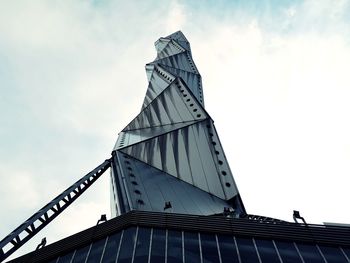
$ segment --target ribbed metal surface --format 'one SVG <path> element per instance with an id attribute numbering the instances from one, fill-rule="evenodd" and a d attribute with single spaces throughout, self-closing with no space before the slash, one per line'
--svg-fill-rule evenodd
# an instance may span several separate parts
<path id="1" fill-rule="evenodd" d="M 184 35 L 179 31 L 164 38 L 160 38 L 155 44 L 158 55 L 154 61 L 146 65 L 146 72 L 149 83 L 141 111 L 120 133 L 113 151 L 115 155 L 112 177 L 114 202 L 113 206 L 113 215 L 119 215 L 131 210 L 162 211 L 165 202 L 170 202 L 173 208 L 172 212 L 202 215 L 209 215 L 223 212 L 224 208 L 230 207 L 236 215 L 244 215 L 245 211 L 236 185 L 217 133 L 211 118 L 204 108 L 204 102 L 201 78 L 192 58 L 190 46 Z M 157 187 L 145 187 L 145 173 L 141 171 L 137 172 L 133 171 L 132 180 L 128 178 L 129 172 L 124 169 L 131 169 L 134 163 L 143 162 L 145 171 L 157 169 L 162 172 L 163 177 L 157 176 L 157 182 L 153 181 Z M 129 158 L 130 166 L 125 167 L 120 154 Z M 213 201 L 208 203 L 208 210 L 203 204 L 204 199 Z M 185 204 L 181 194 L 185 192 L 188 197 Z M 167 180 L 170 175 L 178 180 Z M 189 187 L 185 184 L 192 185 L 192 191 L 188 191 Z M 146 177 L 153 177 L 148 172 Z M 199 189 L 203 193 L 197 195 Z M 140 193 L 144 198 L 139 198 Z M 169 197 L 170 193 L 176 193 Z"/>
<path id="2" fill-rule="evenodd" d="M 234 219 L 221 216 L 199 216 L 165 213 L 159 213 L 139 211 L 133 211 L 123 215 L 59 241 L 40 250 L 36 251 L 14 260 L 10 262 L 44 262 L 50 259 L 66 253 L 77 248 L 85 246 L 95 241 L 132 226 L 149 227 L 178 230 L 194 232 L 220 234 L 229 235 L 239 237 L 250 237 L 272 240 L 284 240 L 290 242 L 298 242 L 334 246 L 350 247 L 350 227 L 329 226 L 317 225 L 301 225 L 294 223 L 272 223 L 256 221 L 248 219 Z"/>

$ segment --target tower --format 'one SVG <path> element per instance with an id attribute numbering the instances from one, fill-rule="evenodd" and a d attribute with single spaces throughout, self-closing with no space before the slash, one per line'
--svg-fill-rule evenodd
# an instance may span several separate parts
<path id="1" fill-rule="evenodd" d="M 156 41 L 157 58 L 145 66 L 149 82 L 145 98 L 140 112 L 120 133 L 110 158 L 67 189 L 16 229 L 0 243 L 7 245 L 12 244 L 16 249 L 27 237 L 21 238 L 20 234 L 26 232 L 29 236 L 46 225 L 81 194 L 106 170 L 111 166 L 112 210 L 114 218 L 102 223 L 106 218 L 102 216 L 95 226 L 45 247 L 45 240 L 38 246 L 38 250 L 13 260 L 12 262 L 48 262 L 52 263 L 81 262 L 133 262 L 184 262 L 258 263 L 309 262 L 350 262 L 350 227 L 344 226 L 308 224 L 298 211 L 294 211 L 293 216 L 296 222 L 292 223 L 261 216 L 247 215 L 212 120 L 204 107 L 201 78 L 192 59 L 190 46 L 184 35 L 180 31 Z M 0 256 L 5 256 L 3 248 L 1 245 Z"/>
<path id="2" fill-rule="evenodd" d="M 113 164 L 111 176 L 113 195 L 112 211 L 115 216 L 134 210 L 160 212 L 168 210 L 174 213 L 202 215 L 220 214 L 226 209 L 238 216 L 246 213 L 212 119 L 205 109 L 201 77 L 192 58 L 190 44 L 182 33 L 178 31 L 164 38 L 160 38 L 155 44 L 157 55 L 154 61 L 146 65 L 146 71 L 148 79 L 148 87 L 140 112 L 120 133 L 117 141 L 113 150 Z"/>

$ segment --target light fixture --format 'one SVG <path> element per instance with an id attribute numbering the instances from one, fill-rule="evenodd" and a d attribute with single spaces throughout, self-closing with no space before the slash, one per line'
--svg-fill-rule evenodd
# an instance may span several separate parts
<path id="1" fill-rule="evenodd" d="M 300 223 L 296 220 L 298 219 L 302 220 L 305 225 L 307 225 L 307 224 L 304 218 L 301 216 L 299 211 L 295 210 L 293 210 L 293 218 L 296 223 Z"/>
<path id="2" fill-rule="evenodd" d="M 164 210 L 166 210 L 172 208 L 171 202 L 170 201 L 166 201 L 168 202 L 165 202 Z"/>
<path id="3" fill-rule="evenodd" d="M 40 245 L 39 243 L 36 249 L 37 250 L 41 249 L 41 248 L 45 247 L 45 246 L 47 242 L 46 237 L 44 237 L 41 241 Z"/>
<path id="4" fill-rule="evenodd" d="M 102 214 L 99 220 L 98 220 L 96 225 L 97 225 L 101 223 L 108 221 L 107 220 L 106 214 Z"/>

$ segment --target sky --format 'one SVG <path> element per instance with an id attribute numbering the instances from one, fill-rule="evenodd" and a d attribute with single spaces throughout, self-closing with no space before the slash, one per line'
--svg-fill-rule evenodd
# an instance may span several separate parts
<path id="1" fill-rule="evenodd" d="M 350 164 L 350 79 L 348 70 L 350 66 L 350 0 L 252 1 L 117 1 L 57 1 L 38 1 L 2 0 L 0 4 L 0 231 L 0 240 L 61 192 L 110 156 L 118 134 L 140 110 L 147 87 L 144 65 L 154 60 L 156 53 L 153 42 L 180 29 L 191 43 L 193 57 L 202 77 L 206 109 L 213 119 L 247 212 L 292 221 L 292 210 L 299 210 L 308 223 L 336 222 L 350 224 L 350 213 L 348 209 Z M 34 250 L 44 236 L 50 243 L 94 225 L 102 213 L 110 217 L 110 197 L 109 176 L 108 171 L 68 209 L 22 248 L 13 257 Z"/>

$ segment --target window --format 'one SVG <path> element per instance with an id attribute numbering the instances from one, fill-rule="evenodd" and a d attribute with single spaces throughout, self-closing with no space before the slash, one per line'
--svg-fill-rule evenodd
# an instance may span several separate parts
<path id="1" fill-rule="evenodd" d="M 75 251 L 74 251 L 70 252 L 71 253 L 65 255 L 65 256 L 60 257 L 57 262 L 58 263 L 67 263 L 71 262 L 71 260 Z"/>
<path id="2" fill-rule="evenodd" d="M 237 249 L 235 245 L 234 240 L 232 236 L 218 235 L 218 239 L 220 252 L 222 261 L 222 263 L 238 263 L 239 261 L 237 253 Z"/>
<path id="3" fill-rule="evenodd" d="M 262 240 L 256 239 L 255 242 L 258 252 L 262 262 L 265 263 L 280 263 L 280 260 L 278 256 L 277 252 L 273 243 L 271 240 Z"/>
<path id="4" fill-rule="evenodd" d="M 139 228 L 137 239 L 136 247 L 135 250 L 134 263 L 141 263 L 146 262 L 148 261 L 149 253 L 150 237 L 151 233 L 151 229 L 149 228 Z"/>
<path id="5" fill-rule="evenodd" d="M 86 262 L 88 263 L 99 262 L 101 258 L 103 251 L 103 249 L 106 243 L 106 239 L 103 239 L 93 243 L 91 248 L 90 251 L 88 258 Z"/>
<path id="6" fill-rule="evenodd" d="M 236 238 L 237 245 L 240 257 L 242 263 L 254 263 L 259 262 L 258 256 L 252 239 L 250 238 Z"/>
<path id="7" fill-rule="evenodd" d="M 102 263 L 110 263 L 115 262 L 120 242 L 121 234 L 120 232 L 108 237 L 108 238 L 104 253 L 103 254 Z"/>
<path id="8" fill-rule="evenodd" d="M 182 232 L 178 231 L 176 231 L 168 230 L 168 234 L 167 253 L 167 263 L 172 263 L 183 262 L 182 249 Z"/>
<path id="9" fill-rule="evenodd" d="M 153 232 L 152 241 L 151 258 L 150 262 L 158 263 L 161 262 L 165 262 L 165 240 L 166 242 L 165 234 L 165 230 L 161 229 L 154 229 Z"/>
<path id="10" fill-rule="evenodd" d="M 90 245 L 86 246 L 76 251 L 75 255 L 74 256 L 72 261 L 70 262 L 75 263 L 84 263 L 85 261 L 90 248 Z"/>
<path id="11" fill-rule="evenodd" d="M 136 232 L 136 228 L 132 227 L 125 230 L 123 236 L 121 243 L 120 250 L 118 258 L 118 263 L 124 263 L 131 262 L 132 258 L 133 251 Z"/>
<path id="12" fill-rule="evenodd" d="M 349 260 L 350 258 L 350 248 L 342 248 L 342 249 L 348 258 Z"/>
<path id="13" fill-rule="evenodd" d="M 186 263 L 193 262 L 201 262 L 200 256 L 199 243 L 198 235 L 197 233 L 185 232 L 184 235 L 184 251 L 185 261 Z"/>
<path id="14" fill-rule="evenodd" d="M 317 245 L 303 244 L 297 244 L 297 246 L 302 257 L 305 263 L 314 263 L 325 262 L 318 249 L 316 246 Z"/>
<path id="15" fill-rule="evenodd" d="M 215 235 L 211 234 L 200 234 L 203 263 L 215 262 L 219 262 L 219 257 L 217 244 L 216 240 Z"/>
<path id="16" fill-rule="evenodd" d="M 344 255 L 338 247 L 333 247 L 319 246 L 328 263 L 344 263 L 348 262 Z"/>
<path id="17" fill-rule="evenodd" d="M 294 245 L 294 243 L 288 242 L 279 241 L 275 241 L 275 243 L 276 245 L 283 262 L 286 263 L 294 263 L 298 262 L 302 263 L 301 259 Z"/>

